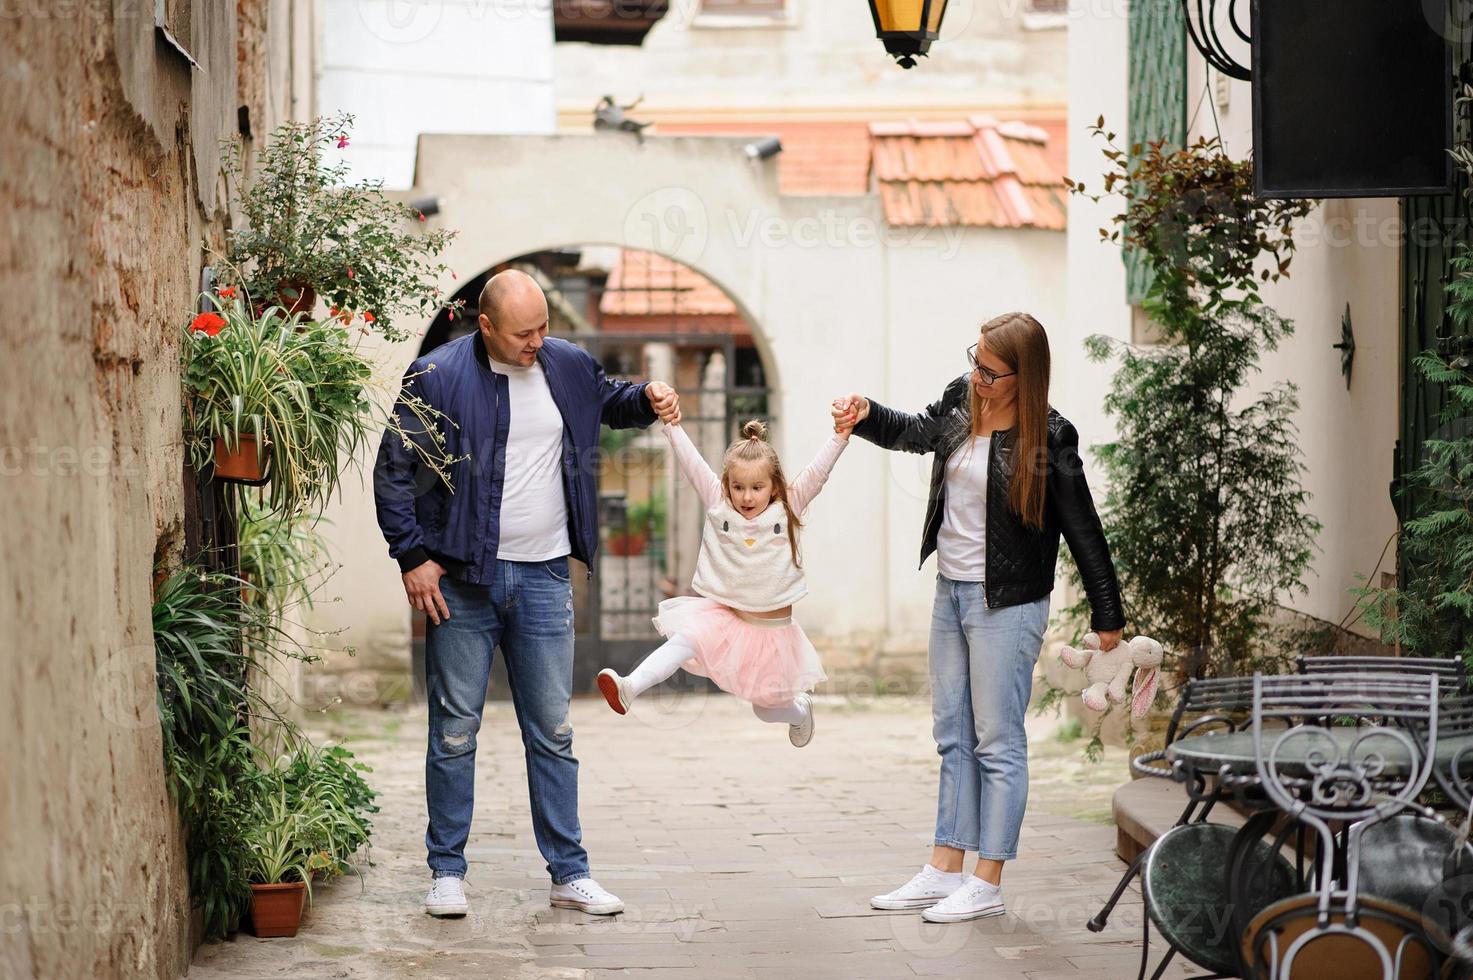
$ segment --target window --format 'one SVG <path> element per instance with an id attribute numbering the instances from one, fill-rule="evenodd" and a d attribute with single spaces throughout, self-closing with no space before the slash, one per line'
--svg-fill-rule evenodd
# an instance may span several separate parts
<path id="1" fill-rule="evenodd" d="M 791 22 L 792 16 L 790 0 L 700 0 L 698 13 L 694 21 L 694 26 L 711 27 L 756 27 L 782 25 Z"/>
<path id="2" fill-rule="evenodd" d="M 1022 25 L 1026 30 L 1040 30 L 1066 27 L 1068 23 L 1069 0 L 1025 0 L 1022 13 Z"/>

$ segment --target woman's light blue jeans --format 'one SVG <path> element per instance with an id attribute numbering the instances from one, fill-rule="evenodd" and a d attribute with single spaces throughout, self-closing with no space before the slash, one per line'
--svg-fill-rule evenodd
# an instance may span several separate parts
<path id="1" fill-rule="evenodd" d="M 935 844 L 976 852 L 981 859 L 1014 860 L 1028 794 L 1027 738 L 1024 726 L 1034 667 L 1039 657 L 1048 620 L 1049 597 L 1005 608 L 988 609 L 981 583 L 956 582 L 938 575 L 929 646 L 929 668 L 933 707 L 933 733 L 941 759 Z"/>

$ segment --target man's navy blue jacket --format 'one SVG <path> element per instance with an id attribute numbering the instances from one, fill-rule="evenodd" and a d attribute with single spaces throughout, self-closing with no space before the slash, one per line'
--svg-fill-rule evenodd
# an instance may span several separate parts
<path id="1" fill-rule="evenodd" d="M 432 449 L 421 421 L 404 403 L 411 394 L 445 416 L 438 421 L 447 458 L 460 458 L 449 467 L 451 490 L 422 460 L 420 454 L 392 429 L 383 434 L 373 474 L 378 523 L 401 570 L 408 571 L 433 558 L 458 580 L 490 584 L 499 545 L 499 517 L 505 478 L 505 449 L 509 427 L 507 379 L 491 370 L 479 329 L 416 360 L 406 374 L 403 392 L 395 408 L 400 427 L 426 450 Z M 598 546 L 597 481 L 600 424 L 621 428 L 646 427 L 657 419 L 645 393 L 646 385 L 608 379 L 601 365 L 587 352 L 567 341 L 547 337 L 537 356 L 564 422 L 562 464 L 571 555 L 590 567 Z"/>

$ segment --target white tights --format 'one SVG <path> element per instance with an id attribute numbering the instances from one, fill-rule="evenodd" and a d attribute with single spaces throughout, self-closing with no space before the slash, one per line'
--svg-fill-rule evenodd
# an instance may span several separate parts
<path id="1" fill-rule="evenodd" d="M 688 660 L 695 656 L 695 649 L 680 636 L 668 640 L 643 660 L 627 677 L 631 695 L 637 697 L 670 677 Z M 807 717 L 807 711 L 801 702 L 795 700 L 788 705 L 773 707 L 753 706 L 754 715 L 764 722 L 794 725 L 803 723 Z"/>

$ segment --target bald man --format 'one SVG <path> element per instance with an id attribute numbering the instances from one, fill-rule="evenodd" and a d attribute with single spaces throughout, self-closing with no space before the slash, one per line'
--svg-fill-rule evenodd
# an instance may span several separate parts
<path id="1" fill-rule="evenodd" d="M 569 718 L 574 642 L 569 555 L 591 568 L 598 541 L 596 485 L 600 424 L 624 429 L 679 419 L 678 397 L 667 384 L 612 381 L 590 355 L 570 342 L 548 337 L 547 300 L 534 280 L 517 270 L 492 276 L 480 295 L 479 331 L 440 347 L 411 364 L 395 414 L 416 447 L 391 430 L 381 442 L 374 475 L 378 522 L 398 564 L 409 603 L 429 617 L 426 648 L 429 723 L 426 774 L 428 862 L 433 880 L 424 909 L 435 916 L 464 916 L 468 910 L 463 883 L 472 814 L 476 747 L 494 650 L 502 650 L 524 746 L 534 834 L 551 878 L 550 904 L 600 915 L 623 911 L 623 902 L 593 881 L 578 819 L 577 770 Z M 444 451 L 453 459 L 448 486 L 422 463 L 422 453 L 435 450 L 407 401 L 413 395 L 443 414 Z"/>

